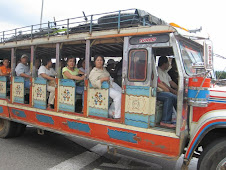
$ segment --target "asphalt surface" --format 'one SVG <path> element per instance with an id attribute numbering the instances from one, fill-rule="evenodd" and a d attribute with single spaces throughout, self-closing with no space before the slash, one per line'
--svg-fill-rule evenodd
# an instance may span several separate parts
<path id="1" fill-rule="evenodd" d="M 140 170 L 145 169 L 156 170 L 160 169 L 165 170 L 171 169 L 172 170 L 179 170 L 182 163 L 182 157 L 175 161 L 162 159 L 134 153 L 123 150 L 117 150 L 116 154 L 113 154 L 114 150 L 112 147 L 109 154 L 106 145 L 102 145 L 96 142 L 91 141 L 75 137 L 69 137 L 45 131 L 45 135 L 38 135 L 35 128 L 28 127 L 24 135 L 20 137 L 7 139 L 0 139 L 0 170 L 70 170 L 75 170 L 79 169 L 86 170 L 97 170 L 130 169 L 135 169 Z M 197 165 L 197 159 L 194 159 L 189 166 L 189 170 L 195 170 Z"/>

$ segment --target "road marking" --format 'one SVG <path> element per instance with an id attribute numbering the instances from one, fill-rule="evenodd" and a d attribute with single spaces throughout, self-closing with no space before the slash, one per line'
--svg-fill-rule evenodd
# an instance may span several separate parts
<path id="1" fill-rule="evenodd" d="M 90 151 L 87 151 L 79 155 L 73 157 L 49 169 L 50 170 L 66 170 L 64 169 L 71 170 L 80 169 L 88 165 L 103 155 L 107 152 L 107 147 L 100 144 L 97 145 L 90 149 Z"/>

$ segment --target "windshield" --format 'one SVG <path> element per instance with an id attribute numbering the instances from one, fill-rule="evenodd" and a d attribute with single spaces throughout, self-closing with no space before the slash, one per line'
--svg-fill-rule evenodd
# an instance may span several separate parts
<path id="1" fill-rule="evenodd" d="M 203 57 L 202 49 L 194 45 L 189 44 L 191 43 L 187 43 L 184 41 L 179 41 L 179 44 L 181 51 L 183 62 L 186 73 L 190 75 L 195 74 L 195 69 L 193 69 L 192 64 L 199 63 L 203 63 L 203 60 L 202 55 Z"/>

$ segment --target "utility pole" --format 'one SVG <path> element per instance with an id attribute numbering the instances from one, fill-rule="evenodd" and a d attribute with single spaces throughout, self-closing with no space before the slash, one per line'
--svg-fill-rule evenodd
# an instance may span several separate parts
<path id="1" fill-rule="evenodd" d="M 42 0 L 41 15 L 40 20 L 40 30 L 42 26 L 42 22 L 43 10 L 44 0 Z"/>

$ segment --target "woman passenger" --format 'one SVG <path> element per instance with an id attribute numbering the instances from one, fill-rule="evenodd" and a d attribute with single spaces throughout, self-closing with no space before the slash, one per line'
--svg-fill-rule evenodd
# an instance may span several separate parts
<path id="1" fill-rule="evenodd" d="M 79 69 L 75 67 L 75 58 L 73 57 L 69 57 L 67 60 L 67 66 L 62 69 L 62 74 L 64 79 L 69 79 L 76 80 L 76 85 L 78 81 L 83 81 L 85 77 L 84 73 L 79 70 Z M 76 86 L 76 92 L 77 94 L 81 94 L 83 95 L 84 90 L 84 86 Z M 78 75 L 81 74 L 81 76 Z"/>
<path id="2" fill-rule="evenodd" d="M 3 64 L 0 68 L 0 76 L 9 76 L 11 72 L 11 69 L 9 67 L 9 59 L 5 58 L 3 60 Z"/>
<path id="3" fill-rule="evenodd" d="M 101 89 L 101 84 L 105 81 L 109 82 L 110 84 L 109 94 L 110 96 L 113 100 L 115 105 L 115 109 L 113 113 L 113 118 L 117 119 L 121 117 L 121 87 L 115 83 L 114 83 L 112 78 L 111 78 L 109 73 L 104 67 L 104 57 L 100 55 L 96 55 L 95 57 L 94 55 L 94 64 L 95 66 L 90 73 L 89 78 L 90 81 L 93 87 L 96 88 Z"/>
<path id="4" fill-rule="evenodd" d="M 51 104 L 52 106 L 54 105 L 55 91 L 55 77 L 56 73 L 54 69 L 52 67 L 52 63 L 51 59 L 45 59 L 43 60 L 43 64 L 38 70 L 38 77 L 40 77 L 46 79 L 47 79 L 48 83 L 47 84 L 47 91 L 51 92 L 50 93 L 48 101 L 48 106 L 47 108 L 51 109 Z"/>

